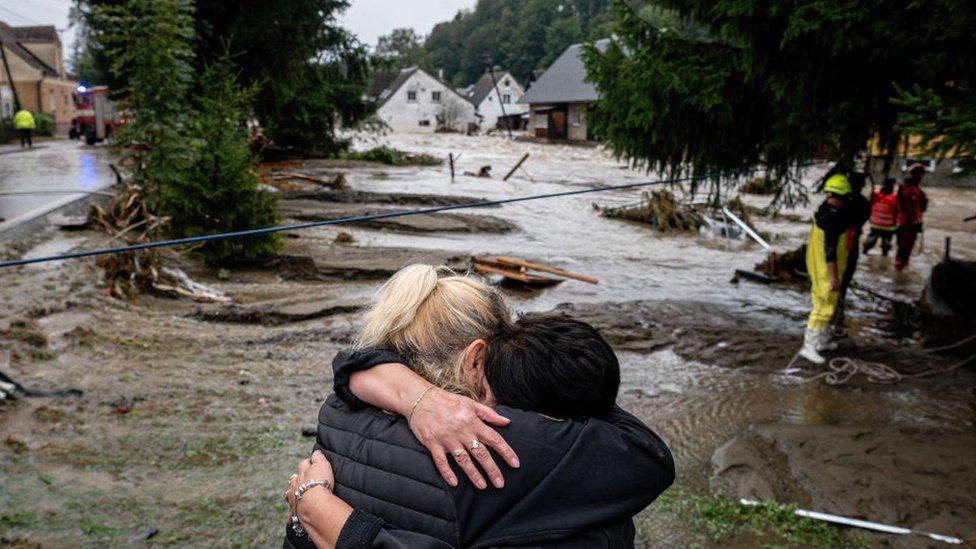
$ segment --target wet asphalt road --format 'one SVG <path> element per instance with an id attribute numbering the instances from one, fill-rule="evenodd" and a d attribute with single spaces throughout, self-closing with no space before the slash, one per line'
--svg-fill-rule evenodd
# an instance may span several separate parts
<path id="1" fill-rule="evenodd" d="M 57 139 L 36 143 L 33 149 L 23 149 L 16 143 L 0 147 L 0 231 L 43 214 L 81 197 L 85 194 L 71 191 L 96 191 L 111 185 L 114 177 L 109 167 L 110 159 L 109 149 L 103 146 L 89 147 L 80 142 L 63 139 Z M 20 194 L 29 192 L 38 194 Z"/>

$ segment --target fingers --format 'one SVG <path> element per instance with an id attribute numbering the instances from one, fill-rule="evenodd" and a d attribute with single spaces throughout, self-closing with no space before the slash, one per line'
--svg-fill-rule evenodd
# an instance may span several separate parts
<path id="1" fill-rule="evenodd" d="M 319 450 L 315 450 L 310 458 L 310 464 L 320 464 L 326 460 L 325 455 Z"/>
<path id="2" fill-rule="evenodd" d="M 470 455 L 479 463 L 486 474 L 496 488 L 500 489 L 504 487 L 504 480 L 500 470 L 495 463 L 493 458 L 490 453 L 484 445 L 480 445 L 470 450 Z"/>
<path id="3" fill-rule="evenodd" d="M 450 486 L 454 487 L 458 485 L 458 480 L 450 466 L 444 449 L 438 445 L 428 446 L 428 449 L 431 453 L 435 466 L 442 477 Z"/>
<path id="4" fill-rule="evenodd" d="M 502 416 L 493 409 L 484 405 L 478 404 L 476 408 L 477 416 L 487 423 L 498 426 L 506 426 L 510 423 L 509 419 Z"/>
<path id="5" fill-rule="evenodd" d="M 298 468 L 298 476 L 303 477 L 306 471 L 311 465 L 311 459 L 304 459 L 299 463 Z"/>
<path id="6" fill-rule="evenodd" d="M 518 457 L 514 451 L 508 444 L 501 435 L 494 430 L 484 425 L 480 431 L 477 439 L 484 445 L 492 449 L 502 457 L 512 468 L 520 468 L 520 462 Z"/>
<path id="7" fill-rule="evenodd" d="M 455 460 L 462 469 L 466 475 L 479 490 L 483 490 L 487 488 L 487 483 L 474 463 L 467 451 L 459 446 L 460 452 L 452 455 L 454 456 Z"/>

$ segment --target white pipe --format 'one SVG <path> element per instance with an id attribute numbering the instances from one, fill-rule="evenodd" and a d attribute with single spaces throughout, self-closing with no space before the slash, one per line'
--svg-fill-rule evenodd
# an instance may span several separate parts
<path id="1" fill-rule="evenodd" d="M 959 538 L 926 532 L 917 532 L 907 528 L 888 525 L 817 512 L 797 509 L 795 515 L 820 521 L 898 535 L 908 535 L 912 534 L 925 536 L 931 539 L 949 544 L 963 544 L 963 540 Z M 757 506 L 762 504 L 757 500 L 740 499 L 741 504 L 747 506 Z"/>
<path id="2" fill-rule="evenodd" d="M 766 250 L 771 250 L 772 246 L 768 243 L 741 219 L 733 213 L 726 207 L 721 211 L 730 218 L 752 238 Z"/>

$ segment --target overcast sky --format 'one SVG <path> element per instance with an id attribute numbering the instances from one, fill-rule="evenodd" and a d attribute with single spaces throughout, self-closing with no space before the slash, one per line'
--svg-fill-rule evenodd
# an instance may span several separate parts
<path id="1" fill-rule="evenodd" d="M 379 36 L 389 33 L 393 28 L 412 27 L 422 34 L 428 33 L 437 23 L 451 19 L 461 9 L 473 7 L 477 0 L 352 0 L 352 5 L 341 18 L 342 25 L 353 32 L 366 44 L 374 46 Z M 53 25 L 65 31 L 60 34 L 65 46 L 65 55 L 70 54 L 70 46 L 74 39 L 73 30 L 68 29 L 68 13 L 73 0 L 0 0 L 0 20 L 14 26 L 35 25 Z"/>

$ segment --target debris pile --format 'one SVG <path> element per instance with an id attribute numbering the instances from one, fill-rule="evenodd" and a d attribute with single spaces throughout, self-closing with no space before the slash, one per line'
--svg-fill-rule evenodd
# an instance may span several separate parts
<path id="1" fill-rule="evenodd" d="M 739 188 L 739 192 L 747 194 L 760 195 L 771 195 L 776 194 L 779 189 L 779 186 L 776 180 L 766 177 L 760 177 L 748 181 Z"/>
<path id="2" fill-rule="evenodd" d="M 692 233 L 697 232 L 705 222 L 701 214 L 692 207 L 678 203 L 672 193 L 668 189 L 642 193 L 642 202 L 637 205 L 618 208 L 603 208 L 599 210 L 606 218 L 627 220 L 651 225 L 659 231 L 664 233 L 685 232 Z"/>
<path id="3" fill-rule="evenodd" d="M 151 249 L 100 256 L 96 263 L 104 269 L 107 293 L 119 299 L 133 299 L 142 292 L 173 297 L 186 296 L 198 301 L 219 302 L 230 302 L 228 298 L 220 292 L 193 281 L 180 269 L 163 266 L 162 251 Z M 130 185 L 124 188 L 111 203 L 105 206 L 93 205 L 89 214 L 90 224 L 101 229 L 112 237 L 105 244 L 115 243 L 128 246 L 150 242 L 165 237 L 165 229 L 169 222 L 168 218 L 154 214 L 146 203 L 139 188 Z"/>
<path id="4" fill-rule="evenodd" d="M 771 252 L 766 260 L 756 266 L 756 271 L 788 283 L 799 284 L 807 282 L 806 253 L 806 245 L 802 245 L 799 249 L 783 253 Z"/>

